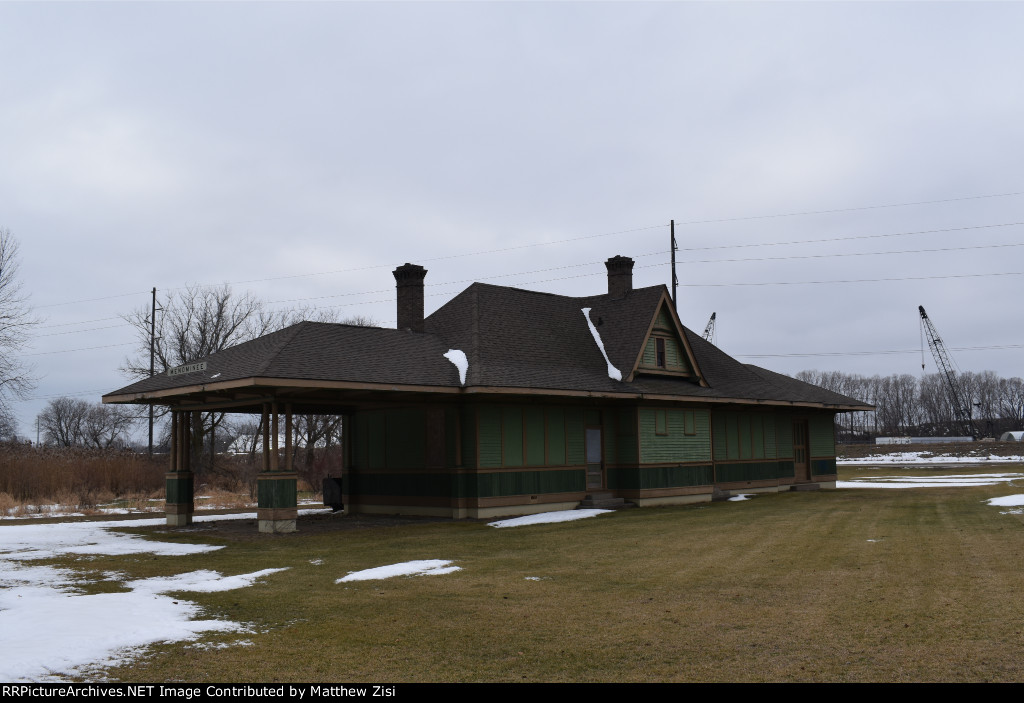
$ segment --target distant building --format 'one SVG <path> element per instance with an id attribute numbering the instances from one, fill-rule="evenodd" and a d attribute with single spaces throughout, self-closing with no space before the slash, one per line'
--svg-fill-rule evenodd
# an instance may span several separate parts
<path id="1" fill-rule="evenodd" d="M 1000 441 L 1015 441 L 1017 442 L 1024 441 L 1024 431 L 1009 431 L 1004 433 L 1000 437 Z"/>

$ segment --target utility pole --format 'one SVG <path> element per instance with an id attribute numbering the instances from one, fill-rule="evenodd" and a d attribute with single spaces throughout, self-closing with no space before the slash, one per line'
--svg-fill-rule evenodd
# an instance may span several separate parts
<path id="1" fill-rule="evenodd" d="M 156 303 L 156 287 L 152 288 L 152 301 L 150 322 L 151 324 L 150 347 L 150 377 L 155 376 L 155 325 Z M 148 432 L 148 453 L 151 458 L 153 455 L 153 440 L 154 412 L 153 405 L 149 404 Z"/>
<path id="2" fill-rule="evenodd" d="M 677 293 L 678 279 L 676 273 L 676 251 L 678 247 L 675 236 L 674 218 L 670 222 L 671 252 L 672 286 L 672 299 L 674 309 L 678 316 Z"/>

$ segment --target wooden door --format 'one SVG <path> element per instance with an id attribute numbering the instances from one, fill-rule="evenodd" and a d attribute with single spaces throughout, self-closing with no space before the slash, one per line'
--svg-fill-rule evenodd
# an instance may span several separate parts
<path id="1" fill-rule="evenodd" d="M 806 420 L 795 420 L 793 424 L 793 451 L 795 470 L 795 482 L 810 482 L 810 468 L 808 446 L 808 424 Z"/>

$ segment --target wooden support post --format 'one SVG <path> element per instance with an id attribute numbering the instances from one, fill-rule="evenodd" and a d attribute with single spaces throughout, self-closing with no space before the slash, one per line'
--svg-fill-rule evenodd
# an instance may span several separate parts
<path id="1" fill-rule="evenodd" d="M 171 430 L 170 471 L 165 475 L 166 495 L 165 506 L 166 524 L 171 527 L 191 525 L 194 512 L 194 478 L 191 470 L 189 444 L 189 412 L 172 411 Z"/>
<path id="2" fill-rule="evenodd" d="M 263 405 L 264 433 L 264 450 L 263 471 L 258 477 L 258 528 L 261 533 L 283 533 L 296 531 L 297 509 L 297 475 L 289 470 L 280 471 L 278 455 L 279 445 L 278 433 L 279 429 L 279 418 L 278 403 Z M 291 427 L 290 406 L 286 420 L 286 432 L 290 432 Z M 290 449 L 290 439 L 286 438 L 286 450 Z M 286 457 L 286 467 L 290 470 L 290 461 Z"/>
<path id="3" fill-rule="evenodd" d="M 293 472 L 293 426 L 292 405 L 289 403 L 285 405 L 285 471 L 289 473 Z"/>

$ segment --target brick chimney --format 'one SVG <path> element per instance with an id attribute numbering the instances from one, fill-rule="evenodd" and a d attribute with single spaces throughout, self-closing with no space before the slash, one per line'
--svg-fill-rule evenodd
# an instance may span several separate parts
<path id="1" fill-rule="evenodd" d="M 632 271 L 634 264 L 634 260 L 628 257 L 619 255 L 610 258 L 605 262 L 608 273 L 608 294 L 613 297 L 620 298 L 632 290 Z"/>
<path id="2" fill-rule="evenodd" d="M 427 272 L 422 266 L 406 263 L 393 271 L 397 288 L 397 328 L 420 332 L 424 332 L 424 279 Z"/>

